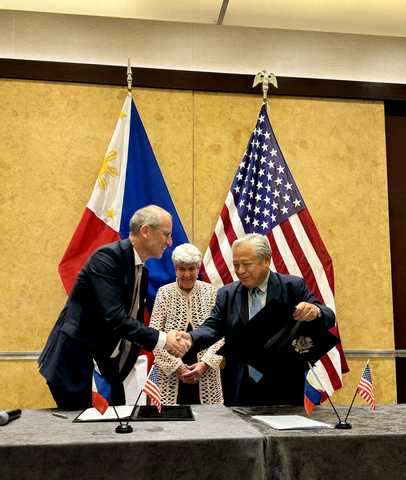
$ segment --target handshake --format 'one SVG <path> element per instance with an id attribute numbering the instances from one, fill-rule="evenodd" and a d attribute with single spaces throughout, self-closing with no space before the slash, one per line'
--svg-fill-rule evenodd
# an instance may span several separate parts
<path id="1" fill-rule="evenodd" d="M 164 349 L 168 350 L 170 354 L 178 358 L 183 357 L 187 352 L 190 348 L 192 344 L 192 339 L 189 333 L 183 332 L 179 332 L 175 330 L 171 330 L 173 331 L 168 332 Z"/>

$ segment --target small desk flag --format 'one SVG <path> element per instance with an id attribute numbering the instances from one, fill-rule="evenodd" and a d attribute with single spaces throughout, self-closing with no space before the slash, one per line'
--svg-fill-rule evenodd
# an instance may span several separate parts
<path id="1" fill-rule="evenodd" d="M 153 365 L 146 382 L 143 388 L 143 392 L 147 394 L 158 409 L 159 413 L 161 413 L 161 398 L 159 384 L 159 377 L 157 365 Z"/>
<path id="2" fill-rule="evenodd" d="M 326 400 L 326 397 L 319 387 L 317 382 L 314 378 L 313 372 L 309 368 L 305 373 L 305 379 L 304 406 L 309 417 L 315 406 L 321 403 L 323 396 Z"/>
<path id="3" fill-rule="evenodd" d="M 92 405 L 103 415 L 107 409 L 110 401 L 111 389 L 111 385 L 101 374 L 95 362 L 92 381 Z"/>
<path id="4" fill-rule="evenodd" d="M 358 386 L 358 391 L 357 393 L 369 403 L 371 407 L 375 410 L 375 399 L 370 368 L 368 362 L 365 367 L 364 371 Z"/>

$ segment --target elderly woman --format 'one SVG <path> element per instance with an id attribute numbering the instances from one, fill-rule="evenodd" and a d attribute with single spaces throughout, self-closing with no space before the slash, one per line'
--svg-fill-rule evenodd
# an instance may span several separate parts
<path id="1" fill-rule="evenodd" d="M 201 258 L 201 253 L 196 247 L 190 244 L 183 244 L 174 249 L 172 256 L 176 275 L 176 281 L 160 288 L 157 293 L 151 318 L 150 326 L 159 330 L 168 332 L 172 330 L 184 331 L 188 332 L 198 327 L 208 317 L 215 302 L 217 290 L 211 285 L 197 280 Z M 159 371 L 159 378 L 162 404 L 219 404 L 223 403 L 220 373 L 220 365 L 223 357 L 216 355 L 216 351 L 224 344 L 224 338 L 213 345 L 209 349 L 198 352 L 192 347 L 182 359 L 176 358 L 163 349 L 154 351 L 155 361 Z"/>

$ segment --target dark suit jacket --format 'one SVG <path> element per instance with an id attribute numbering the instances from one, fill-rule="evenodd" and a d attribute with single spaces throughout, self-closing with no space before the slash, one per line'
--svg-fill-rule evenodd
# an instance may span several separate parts
<path id="1" fill-rule="evenodd" d="M 249 321 L 248 298 L 248 289 L 238 281 L 222 287 L 218 292 L 215 305 L 212 310 L 209 318 L 199 327 L 190 333 L 194 341 L 194 346 L 200 350 L 208 347 L 223 337 L 226 342 Z M 310 291 L 302 278 L 270 272 L 267 293 L 267 304 L 273 297 L 295 306 L 303 301 L 317 305 L 321 309 L 327 329 L 335 325 L 335 316 L 332 310 L 318 301 Z M 238 393 L 245 367 L 244 363 L 226 358 L 226 365 L 222 376 L 224 400 L 228 407 L 236 404 Z M 283 366 L 275 365 L 275 372 L 279 373 L 279 378 L 289 377 L 290 372 L 283 372 Z M 258 405 L 265 405 L 265 399 L 258 399 Z M 299 395 L 302 401 L 304 393 L 302 388 Z M 304 377 L 302 373 L 303 381 L 304 385 Z"/>
<path id="2" fill-rule="evenodd" d="M 70 294 L 66 304 L 57 321 L 39 358 L 40 372 L 51 384 L 62 387 L 70 392 L 91 391 L 91 386 L 94 357 L 102 373 L 111 383 L 123 381 L 130 371 L 136 360 L 141 348 L 152 352 L 158 340 L 159 332 L 143 325 L 144 308 L 148 287 L 148 270 L 144 268 L 140 293 L 140 305 L 136 319 L 129 316 L 133 298 L 135 279 L 135 263 L 133 247 L 129 239 L 102 246 L 90 256 L 80 272 Z M 110 358 L 118 343 L 123 337 L 133 343 L 130 356 L 119 375 L 118 370 L 118 356 L 115 360 Z"/>

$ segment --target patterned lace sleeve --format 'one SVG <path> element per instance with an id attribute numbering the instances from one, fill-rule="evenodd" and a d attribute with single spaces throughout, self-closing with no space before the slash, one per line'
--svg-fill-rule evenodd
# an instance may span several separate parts
<path id="1" fill-rule="evenodd" d="M 166 288 L 164 286 L 158 290 L 155 300 L 150 322 L 150 327 L 154 328 L 161 331 L 165 331 L 167 315 L 168 297 Z M 163 349 L 158 349 L 153 351 L 155 358 L 155 362 L 160 369 L 168 376 L 175 372 L 179 367 L 183 363 L 181 359 L 176 358 Z"/>

